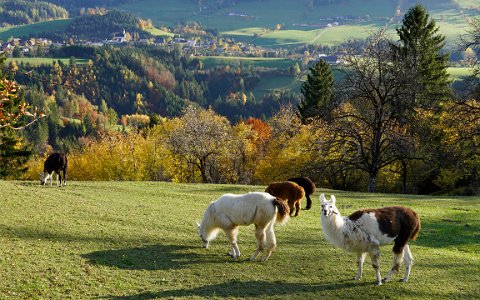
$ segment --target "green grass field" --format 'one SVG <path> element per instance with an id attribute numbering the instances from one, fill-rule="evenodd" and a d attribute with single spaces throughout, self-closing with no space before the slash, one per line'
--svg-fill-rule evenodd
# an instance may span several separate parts
<path id="1" fill-rule="evenodd" d="M 52 58 L 32 57 L 25 57 L 21 58 L 7 58 L 6 61 L 7 64 L 12 61 L 14 61 L 18 64 L 22 63 L 27 64 L 38 66 L 39 65 L 52 65 L 53 61 L 61 61 L 65 64 L 69 65 L 70 59 L 68 58 Z M 87 60 L 85 59 L 76 59 L 76 63 L 80 65 L 85 64 Z"/>
<path id="2" fill-rule="evenodd" d="M 188 21 L 196 21 L 208 28 L 216 28 L 226 36 L 233 37 L 237 40 L 248 42 L 252 41 L 254 32 L 263 34 L 254 41 L 258 45 L 272 47 L 292 47 L 308 44 L 337 45 L 350 38 L 365 38 L 373 31 L 385 26 L 394 15 L 398 4 L 401 3 L 401 14 L 405 13 L 408 8 L 406 2 L 375 0 L 354 0 L 334 5 L 326 5 L 308 8 L 307 0 L 296 1 L 284 0 L 247 1 L 238 3 L 234 6 L 213 10 L 205 10 L 200 12 L 193 2 L 188 0 L 165 0 L 160 6 L 156 0 L 140 0 L 117 7 L 142 17 L 152 19 L 155 24 L 163 24 L 171 26 Z M 464 33 L 468 26 L 464 18 L 463 13 L 467 16 L 479 16 L 478 11 L 470 8 L 480 7 L 480 0 L 426 0 L 421 3 L 426 6 L 431 17 L 435 18 L 442 34 L 446 36 L 447 48 L 454 49 L 460 34 Z M 345 16 L 346 15 L 359 17 L 363 20 L 351 21 L 346 25 L 326 29 L 318 27 L 332 21 L 325 21 L 329 17 Z M 398 23 L 388 24 L 389 32 L 394 33 Z M 282 31 L 272 31 L 277 23 L 282 25 Z"/>
<path id="3" fill-rule="evenodd" d="M 238 66 L 240 65 L 247 66 L 251 65 L 255 67 L 260 67 L 275 68 L 286 69 L 295 64 L 296 62 L 289 59 L 277 58 L 246 57 L 215 56 L 199 56 L 195 58 L 197 58 L 203 62 L 205 68 L 210 68 L 219 65 L 223 65 Z"/>
<path id="4" fill-rule="evenodd" d="M 322 299 L 427 299 L 478 298 L 480 274 L 480 197 L 435 197 L 369 194 L 333 191 L 318 189 L 312 209 L 289 221 L 286 226 L 276 226 L 277 248 L 268 262 L 253 262 L 246 260 L 255 249 L 254 226 L 240 228 L 239 245 L 243 255 L 237 262 L 226 256 L 228 246 L 224 234 L 220 233 L 209 249 L 203 249 L 194 224 L 201 219 L 208 204 L 225 192 L 239 193 L 264 190 L 264 186 L 181 184 L 153 182 L 70 182 L 63 188 L 39 186 L 38 182 L 0 181 L 0 244 L 0 299 L 151 299 L 155 298 L 184 299 Z M 356 272 L 355 255 L 333 247 L 325 241 L 320 224 L 318 198 L 320 192 L 336 194 L 338 207 L 345 216 L 360 208 L 393 205 L 406 205 L 416 210 L 422 218 L 422 230 L 418 240 L 410 244 L 416 262 L 408 283 L 393 281 L 380 287 L 374 285 L 375 275 L 368 262 L 365 266 L 364 277 L 360 282 L 351 281 Z M 392 259 L 390 245 L 382 249 L 382 274 L 386 275 Z"/>
<path id="5" fill-rule="evenodd" d="M 60 31 L 64 31 L 67 27 L 72 21 L 71 19 L 64 19 L 60 20 L 57 20 L 41 22 L 32 24 L 19 26 L 9 27 L 0 27 L 0 40 L 7 41 L 11 37 L 15 37 L 20 38 L 25 36 L 34 35 L 38 35 L 39 37 L 43 37 L 41 33 L 45 32 Z"/>

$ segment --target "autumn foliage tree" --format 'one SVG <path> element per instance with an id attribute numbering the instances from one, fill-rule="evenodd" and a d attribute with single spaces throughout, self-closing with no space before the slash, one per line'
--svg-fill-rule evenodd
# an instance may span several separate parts
<path id="1" fill-rule="evenodd" d="M 228 147 L 231 135 L 231 129 L 229 121 L 224 117 L 217 115 L 211 110 L 203 110 L 190 106 L 185 111 L 182 117 L 178 118 L 175 126 L 169 135 L 167 143 L 171 151 L 175 154 L 181 156 L 192 168 L 192 172 L 199 171 L 201 182 L 220 182 L 221 178 L 217 177 L 222 173 L 218 172 L 221 167 L 220 159 Z"/>

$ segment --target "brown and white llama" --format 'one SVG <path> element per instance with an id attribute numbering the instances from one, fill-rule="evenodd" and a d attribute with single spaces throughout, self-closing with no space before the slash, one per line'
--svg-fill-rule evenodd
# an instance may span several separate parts
<path id="1" fill-rule="evenodd" d="M 295 216 L 298 216 L 300 209 L 300 204 L 302 199 L 305 195 L 304 189 L 299 185 L 294 182 L 288 181 L 284 181 L 282 182 L 273 182 L 268 185 L 265 191 L 266 192 L 274 196 L 282 199 L 287 201 L 288 205 L 290 209 L 290 215 L 292 214 L 295 206 Z"/>
<path id="2" fill-rule="evenodd" d="M 259 253 L 266 249 L 266 253 L 262 259 L 264 261 L 268 259 L 276 247 L 276 239 L 274 231 L 274 224 L 277 222 L 284 225 L 289 219 L 289 208 L 285 202 L 267 193 L 259 192 L 254 192 L 240 195 L 230 194 L 225 194 L 210 204 L 204 214 L 201 224 L 197 224 L 198 232 L 203 243 L 203 248 L 208 248 L 209 244 L 216 236 L 221 228 L 223 229 L 230 243 L 230 250 L 228 254 L 234 258 L 239 258 L 240 252 L 237 243 L 238 227 L 255 224 L 255 234 L 257 242 L 257 247 L 250 259 L 255 260 Z"/>
<path id="3" fill-rule="evenodd" d="M 348 217 L 342 217 L 336 206 L 336 200 L 334 195 L 331 195 L 330 201 L 327 201 L 324 195 L 320 195 L 321 209 L 321 222 L 326 239 L 334 245 L 347 251 L 357 253 L 357 258 L 358 270 L 354 280 L 359 280 L 362 275 L 365 256 L 368 253 L 372 261 L 372 265 L 376 273 L 377 284 L 380 285 L 384 282 L 389 281 L 394 273 L 398 272 L 401 265 L 404 259 L 406 266 L 405 275 L 402 281 L 407 283 L 413 262 L 413 257 L 407 243 L 410 239 L 415 240 L 418 236 L 421 225 L 420 220 L 416 212 L 408 208 L 399 206 L 393 206 L 375 209 L 365 209 L 356 211 Z M 380 246 L 394 242 L 393 251 L 394 255 L 393 264 L 388 274 L 382 281 L 380 273 Z"/>
<path id="4" fill-rule="evenodd" d="M 310 178 L 306 177 L 293 177 L 295 178 L 290 178 L 286 180 L 288 181 L 295 182 L 303 188 L 305 192 L 306 201 L 306 205 L 305 210 L 309 210 L 311 208 L 312 202 L 311 198 L 309 197 L 315 192 L 316 188 L 315 184 L 314 183 Z"/>

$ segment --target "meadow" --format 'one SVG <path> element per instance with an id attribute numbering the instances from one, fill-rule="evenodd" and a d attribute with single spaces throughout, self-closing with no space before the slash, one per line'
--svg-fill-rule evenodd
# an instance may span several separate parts
<path id="1" fill-rule="evenodd" d="M 264 190 L 264 186 L 185 184 L 158 182 L 68 182 L 68 186 L 63 188 L 40 186 L 38 182 L 20 181 L 0 181 L 0 244 L 0 299 L 151 299 L 155 298 L 222 299 L 302 299 L 339 298 L 390 299 L 411 298 L 426 299 L 477 298 L 480 293 L 480 197 L 445 197 L 373 194 L 334 191 L 318 188 L 311 211 L 304 210 L 284 226 L 276 226 L 277 248 L 268 262 L 252 262 L 247 259 L 255 249 L 254 226 L 240 228 L 239 245 L 242 257 L 235 261 L 227 256 L 228 247 L 225 235 L 221 232 L 208 249 L 203 249 L 195 227 L 209 203 L 224 193 L 239 193 Z M 407 205 L 418 212 L 422 220 L 422 228 L 418 241 L 409 243 L 415 260 L 409 283 L 402 283 L 396 280 L 380 286 L 374 286 L 375 276 L 369 262 L 365 264 L 364 278 L 357 283 L 352 280 L 356 272 L 355 255 L 333 247 L 325 241 L 320 224 L 319 193 L 336 194 L 339 210 L 346 216 L 359 208 L 392 205 Z M 382 249 L 382 275 L 386 275 L 392 260 L 390 245 Z"/>
<path id="2" fill-rule="evenodd" d="M 225 36 L 232 37 L 239 41 L 248 42 L 255 42 L 258 46 L 271 47 L 297 47 L 306 44 L 339 45 L 347 39 L 358 38 L 365 38 L 374 31 L 386 26 L 389 32 L 393 35 L 396 27 L 400 26 L 402 16 L 408 9 L 406 1 L 362 0 L 352 0 L 333 5 L 323 5 L 308 9 L 307 0 L 299 1 L 282 0 L 246 1 L 238 3 L 234 6 L 217 9 L 206 8 L 201 11 L 191 0 L 164 0 L 161 6 L 154 0 L 139 0 L 116 7 L 119 9 L 130 12 L 143 18 L 153 20 L 154 24 L 173 26 L 185 21 L 195 21 L 207 28 L 216 28 Z M 478 1 L 470 0 L 424 0 L 419 2 L 427 8 L 431 17 L 435 18 L 442 34 L 446 37 L 447 48 L 453 50 L 457 46 L 459 35 L 464 33 L 468 27 L 466 17 L 479 15 L 478 11 L 473 9 L 479 6 Z M 344 16 L 355 17 L 345 23 L 340 19 L 341 26 L 325 28 L 326 23 L 331 23 Z M 393 20 L 399 2 L 401 15 Z M 273 30 L 277 24 L 281 24 L 281 30 L 277 31 Z M 254 33 L 261 35 L 255 38 Z"/>
<path id="3" fill-rule="evenodd" d="M 42 33 L 46 32 L 59 31 L 64 31 L 67 27 L 72 21 L 72 19 L 63 19 L 59 20 L 55 20 L 35 23 L 27 25 L 6 27 L 0 27 L 0 40 L 7 41 L 10 37 L 23 38 L 21 37 L 31 36 L 29 35 L 43 37 Z"/>
<path id="4" fill-rule="evenodd" d="M 7 64 L 11 62 L 15 62 L 18 64 L 25 63 L 23 64 L 28 64 L 36 66 L 41 65 L 52 65 L 54 61 L 60 61 L 65 64 L 68 65 L 70 61 L 70 58 L 55 58 L 33 57 L 23 57 L 21 58 L 7 58 L 6 61 Z M 88 61 L 86 59 L 78 58 L 80 59 L 75 59 L 76 63 L 80 65 L 84 64 Z"/>

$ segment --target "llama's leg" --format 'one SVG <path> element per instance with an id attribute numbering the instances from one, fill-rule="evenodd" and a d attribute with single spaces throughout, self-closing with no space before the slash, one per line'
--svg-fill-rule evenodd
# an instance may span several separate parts
<path id="1" fill-rule="evenodd" d="M 299 216 L 298 215 L 300 211 L 300 200 L 296 201 L 295 202 L 295 216 Z"/>
<path id="2" fill-rule="evenodd" d="M 379 247 L 376 247 L 372 249 L 369 251 L 370 258 L 371 256 L 372 265 L 376 273 L 377 286 L 382 284 L 382 281 L 380 273 L 380 251 Z"/>
<path id="3" fill-rule="evenodd" d="M 385 278 L 383 280 L 384 282 L 388 282 L 395 273 L 398 272 L 403 261 L 404 253 L 405 250 L 401 251 L 403 252 L 398 253 L 394 253 L 393 263 L 391 268 L 389 272 Z"/>
<path id="4" fill-rule="evenodd" d="M 294 204 L 289 200 L 288 199 L 288 204 L 290 211 L 290 216 L 291 216 L 294 210 Z"/>
<path id="5" fill-rule="evenodd" d="M 271 255 L 274 250 L 275 250 L 276 246 L 276 237 L 274 231 L 274 225 L 275 221 L 272 221 L 268 226 L 266 232 L 267 248 L 267 252 L 265 256 L 263 257 L 262 261 L 266 261 Z"/>
<path id="6" fill-rule="evenodd" d="M 363 265 L 365 260 L 366 252 L 360 252 L 358 253 L 357 254 L 357 263 L 358 269 L 356 277 L 355 275 L 355 280 L 357 281 L 361 279 L 363 271 Z"/>
<path id="7" fill-rule="evenodd" d="M 53 173 L 51 173 L 50 176 L 50 185 L 52 188 L 53 180 Z"/>
<path id="8" fill-rule="evenodd" d="M 65 169 L 63 172 L 63 180 L 64 186 L 68 185 L 66 183 L 66 173 L 67 173 Z"/>
<path id="9" fill-rule="evenodd" d="M 312 202 L 312 201 L 309 194 L 306 194 L 306 199 L 307 203 L 305 209 L 305 210 L 309 210 L 311 208 Z"/>
<path id="10" fill-rule="evenodd" d="M 259 253 L 264 249 L 266 241 L 265 226 L 262 226 L 256 225 L 256 230 L 255 234 L 257 242 L 257 248 L 253 255 L 251 256 L 250 260 L 255 260 Z"/>
<path id="11" fill-rule="evenodd" d="M 238 228 L 239 227 L 234 227 L 236 228 L 225 230 L 225 231 L 227 238 L 229 241 L 230 246 L 230 250 L 228 254 L 233 258 L 237 258 L 240 257 L 240 253 L 237 242 Z"/>
<path id="12" fill-rule="evenodd" d="M 408 281 L 411 270 L 412 264 L 413 266 L 413 256 L 409 248 L 408 243 L 405 247 L 404 252 L 404 258 L 406 267 L 405 274 L 404 278 L 400 281 L 406 282 Z"/>

